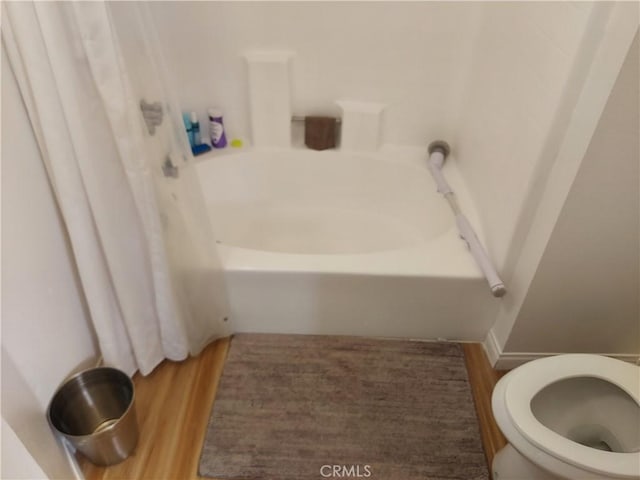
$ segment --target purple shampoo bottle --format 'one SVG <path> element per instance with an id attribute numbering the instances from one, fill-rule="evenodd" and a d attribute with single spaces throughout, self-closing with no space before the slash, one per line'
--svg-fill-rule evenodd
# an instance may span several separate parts
<path id="1" fill-rule="evenodd" d="M 208 112 L 210 127 L 211 143 L 213 148 L 222 148 L 226 147 L 227 143 L 223 121 L 223 118 L 221 110 L 212 108 L 208 110 Z"/>

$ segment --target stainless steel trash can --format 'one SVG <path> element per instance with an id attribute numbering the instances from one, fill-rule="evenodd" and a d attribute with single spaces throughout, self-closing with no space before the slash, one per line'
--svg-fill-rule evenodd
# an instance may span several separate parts
<path id="1" fill-rule="evenodd" d="M 138 429 L 134 401 L 134 385 L 128 375 L 118 369 L 107 367 L 97 367 L 75 374 L 63 383 L 54 395 L 49 406 L 47 415 L 50 423 L 54 430 L 67 439 L 94 464 L 104 466 L 118 463 L 126 459 L 135 449 L 138 439 Z"/>

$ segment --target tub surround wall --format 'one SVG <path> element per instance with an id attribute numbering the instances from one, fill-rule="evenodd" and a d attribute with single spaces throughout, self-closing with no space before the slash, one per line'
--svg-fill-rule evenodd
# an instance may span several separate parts
<path id="1" fill-rule="evenodd" d="M 245 54 L 248 66 L 248 91 L 251 125 L 251 138 L 255 147 L 272 147 L 289 148 L 291 144 L 291 97 L 289 76 L 289 63 L 292 56 L 291 52 L 273 51 L 256 51 Z"/>
<path id="2" fill-rule="evenodd" d="M 453 121 L 462 105 L 461 90 L 468 74 L 469 60 L 483 8 L 482 4 L 450 2 L 309 2 L 173 2 L 149 3 L 161 35 L 162 47 L 172 71 L 179 100 L 185 110 L 203 110 L 209 105 L 219 105 L 225 113 L 225 124 L 231 136 L 249 139 L 251 133 L 244 54 L 253 50 L 284 50 L 296 53 L 291 66 L 292 110 L 295 115 L 316 115 L 339 116 L 340 110 L 334 101 L 345 99 L 386 104 L 380 143 L 423 146 L 432 138 L 451 138 L 455 128 Z"/>
<path id="3" fill-rule="evenodd" d="M 382 115 L 385 108 L 383 104 L 342 100 L 336 102 L 340 107 L 342 111 L 342 123 L 340 139 L 340 146 L 341 150 L 358 152 L 370 152 L 377 151 L 380 147 L 380 140 L 383 133 L 381 127 L 382 119 Z"/>
<path id="4" fill-rule="evenodd" d="M 566 110 L 571 113 L 571 93 L 580 87 L 579 63 L 592 52 L 582 51 L 590 38 L 600 35 L 593 23 L 607 15 L 608 5 L 598 6 L 588 2 L 501 2 L 497 3 L 449 2 L 297 2 L 280 4 L 276 2 L 222 2 L 190 4 L 188 9 L 172 2 L 149 5 L 157 23 L 183 108 L 196 109 L 208 104 L 220 104 L 226 112 L 225 121 L 232 136 L 250 137 L 246 82 L 242 62 L 243 52 L 257 48 L 294 51 L 296 56 L 291 68 L 292 110 L 295 115 L 318 114 L 340 116 L 336 100 L 344 99 L 386 104 L 380 127 L 379 144 L 426 145 L 432 140 L 443 139 L 450 142 L 481 214 L 487 234 L 486 248 L 501 274 L 512 268 L 526 233 L 517 238 L 518 224 L 528 225 L 530 219 L 521 217 L 535 208 L 536 199 L 528 196 L 536 177 L 546 173 L 538 164 L 548 156 L 545 147 L 549 134 L 559 128 L 553 123 L 566 96 L 569 100 Z M 346 142 L 343 147 L 372 149 L 371 143 Z M 355 122 L 347 121 L 342 127 L 348 132 Z M 213 58 L 214 62 L 201 63 L 203 57 Z"/>

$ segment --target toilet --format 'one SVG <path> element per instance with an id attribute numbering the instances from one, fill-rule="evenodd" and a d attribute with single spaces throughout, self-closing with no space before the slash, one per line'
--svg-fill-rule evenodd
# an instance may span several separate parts
<path id="1" fill-rule="evenodd" d="M 509 372 L 496 384 L 492 397 L 492 407 L 496 422 L 508 441 L 507 445 L 495 455 L 492 466 L 492 480 L 542 480 L 571 479 L 579 480 L 640 479 L 640 367 L 626 362 L 598 355 L 586 354 L 566 354 L 531 361 Z"/>

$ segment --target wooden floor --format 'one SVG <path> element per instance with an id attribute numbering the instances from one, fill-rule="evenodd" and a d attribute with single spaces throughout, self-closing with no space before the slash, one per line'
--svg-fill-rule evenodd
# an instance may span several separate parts
<path id="1" fill-rule="evenodd" d="M 463 345 L 465 361 L 475 403 L 476 410 L 481 430 L 481 435 L 489 469 L 492 463 L 494 455 L 507 443 L 505 438 L 495 422 L 491 406 L 491 397 L 495 384 L 506 371 L 497 371 L 492 368 L 487 358 L 483 346 L 478 343 L 467 343 Z"/>
<path id="2" fill-rule="evenodd" d="M 106 468 L 93 465 L 79 455 L 78 460 L 87 480 L 110 479 L 187 480 L 200 478 L 197 474 L 199 455 L 216 389 L 229 346 L 229 338 L 212 343 L 198 356 L 178 363 L 165 361 L 146 377 L 136 374 L 133 379 L 136 391 L 136 409 L 140 435 L 136 452 L 122 463 Z"/>
<path id="3" fill-rule="evenodd" d="M 136 392 L 136 408 L 140 433 L 140 439 L 135 453 L 123 463 L 109 467 L 97 467 L 78 455 L 79 462 L 87 480 L 145 479 L 152 480 L 189 480 L 205 478 L 197 474 L 200 451 L 219 379 L 229 346 L 230 339 L 222 339 L 209 346 L 199 356 L 179 363 L 166 361 L 147 377 L 133 376 Z M 463 344 L 465 358 L 481 429 L 482 438 L 489 466 L 494 455 L 506 442 L 495 424 L 491 411 L 491 391 L 502 373 L 492 370 L 481 344 Z"/>

